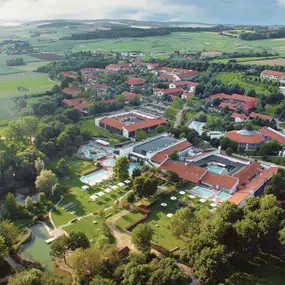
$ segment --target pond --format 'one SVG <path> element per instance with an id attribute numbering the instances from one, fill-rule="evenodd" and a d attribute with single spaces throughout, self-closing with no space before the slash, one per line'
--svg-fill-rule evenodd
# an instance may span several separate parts
<path id="1" fill-rule="evenodd" d="M 30 230 L 31 228 L 33 234 L 32 235 L 31 241 L 30 241 L 26 243 L 21 247 L 20 254 L 26 258 L 27 259 L 38 261 L 45 265 L 47 271 L 52 271 L 54 268 L 54 264 L 51 258 L 50 253 L 50 246 L 44 241 L 50 238 L 50 236 L 47 231 L 44 225 L 42 224 L 36 224 L 30 227 Z"/>
<path id="2" fill-rule="evenodd" d="M 62 276 L 69 276 L 69 274 L 59 269 L 55 266 L 55 262 L 51 259 L 50 252 L 51 251 L 50 246 L 44 241 L 50 238 L 50 236 L 47 231 L 47 230 L 43 224 L 36 224 L 30 227 L 32 231 L 32 239 L 28 242 L 23 244 L 20 250 L 20 255 L 27 259 L 37 261 L 42 263 L 45 267 L 46 271 L 55 273 Z"/>

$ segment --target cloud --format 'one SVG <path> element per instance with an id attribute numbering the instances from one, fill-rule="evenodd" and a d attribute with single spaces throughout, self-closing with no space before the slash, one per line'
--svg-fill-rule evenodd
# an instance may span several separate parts
<path id="1" fill-rule="evenodd" d="M 285 0 L 278 0 L 278 4 L 281 6 L 285 6 Z"/>
<path id="2" fill-rule="evenodd" d="M 11 20 L 23 20 L 28 21 L 44 19 L 67 18 L 72 19 L 91 19 L 114 18 L 129 18 L 140 20 L 155 20 L 157 15 L 163 16 L 165 20 L 169 20 L 175 15 L 176 19 L 193 21 L 197 21 L 203 17 L 205 10 L 197 5 L 175 3 L 175 1 L 167 0 L 83 0 L 4 0 L 0 0 L 0 19 Z"/>

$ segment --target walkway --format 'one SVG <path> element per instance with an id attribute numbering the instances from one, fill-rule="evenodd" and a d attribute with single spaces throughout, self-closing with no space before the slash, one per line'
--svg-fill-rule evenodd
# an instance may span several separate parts
<path id="1" fill-rule="evenodd" d="M 6 259 L 5 259 L 8 264 L 14 269 L 15 269 L 20 265 L 14 261 L 9 255 Z"/>

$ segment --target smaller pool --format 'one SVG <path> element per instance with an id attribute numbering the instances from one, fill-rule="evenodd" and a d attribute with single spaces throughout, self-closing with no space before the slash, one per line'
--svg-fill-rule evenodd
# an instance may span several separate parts
<path id="1" fill-rule="evenodd" d="M 195 187 L 190 191 L 194 194 L 198 195 L 200 197 L 208 199 L 209 198 L 215 194 L 214 192 L 210 190 L 200 186 L 197 186 Z"/>
<path id="2" fill-rule="evenodd" d="M 206 168 L 211 172 L 212 172 L 216 174 L 221 174 L 223 172 L 224 168 L 216 165 L 208 165 Z"/>
<path id="3" fill-rule="evenodd" d="M 84 183 L 87 184 L 91 185 L 95 185 L 95 184 L 100 182 L 110 177 L 110 173 L 106 170 L 105 169 L 101 169 L 101 170 L 96 171 L 87 175 L 83 175 L 80 180 Z"/>
<path id="4" fill-rule="evenodd" d="M 197 131 L 199 135 L 201 135 L 203 131 L 203 126 L 204 128 L 205 123 L 197 121 L 193 121 L 189 124 L 188 128 L 191 128 Z"/>
<path id="5" fill-rule="evenodd" d="M 228 200 L 231 196 L 231 195 L 222 191 L 221 191 L 216 194 L 216 198 L 220 199 L 220 200 L 224 201 Z"/>
<path id="6" fill-rule="evenodd" d="M 114 167 L 116 162 L 116 160 L 114 159 L 107 159 L 103 161 L 103 165 L 107 167 Z"/>
<path id="7" fill-rule="evenodd" d="M 140 168 L 140 164 L 138 163 L 130 163 L 129 168 L 129 173 L 132 173 L 135 168 Z"/>

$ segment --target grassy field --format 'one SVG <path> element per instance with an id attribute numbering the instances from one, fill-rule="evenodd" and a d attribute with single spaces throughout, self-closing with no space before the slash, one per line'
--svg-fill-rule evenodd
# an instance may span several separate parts
<path id="1" fill-rule="evenodd" d="M 270 59 L 276 59 L 280 57 L 278 56 L 274 56 L 272 57 L 249 57 L 235 58 L 219 59 L 215 59 L 211 62 L 220 63 L 227 63 L 231 60 L 236 60 L 238 62 L 252 62 L 256 61 L 259 62 L 257 61 L 263 62 L 263 60 Z"/>
<path id="2" fill-rule="evenodd" d="M 244 82 L 241 75 L 239 73 L 235 72 L 232 73 L 221 73 L 216 76 L 216 79 L 220 79 L 222 81 L 227 84 L 237 84 L 244 88 L 246 92 L 251 90 L 255 90 L 257 94 L 258 93 L 269 94 L 269 92 L 263 88 L 262 84 L 256 85 L 246 82 Z"/>

